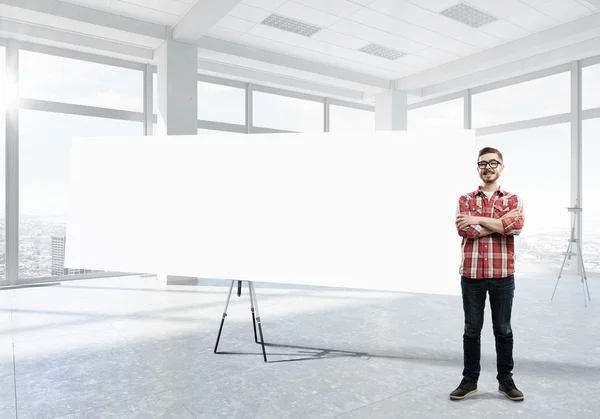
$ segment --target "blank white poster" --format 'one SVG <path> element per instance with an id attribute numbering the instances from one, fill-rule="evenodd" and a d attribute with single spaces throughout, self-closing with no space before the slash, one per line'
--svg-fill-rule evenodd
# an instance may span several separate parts
<path id="1" fill-rule="evenodd" d="M 471 131 L 413 132 L 274 134 L 75 139 L 72 150 L 70 210 L 67 229 L 66 265 L 112 271 L 165 273 L 172 275 L 425 293 L 460 294 L 460 240 L 454 224 L 458 196 L 477 187 L 475 139 Z"/>

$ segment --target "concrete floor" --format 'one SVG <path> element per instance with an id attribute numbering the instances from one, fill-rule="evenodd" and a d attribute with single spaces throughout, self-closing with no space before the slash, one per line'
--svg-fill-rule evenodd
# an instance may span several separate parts
<path id="1" fill-rule="evenodd" d="M 227 354 L 212 354 L 228 286 L 224 281 L 201 286 L 165 286 L 155 279 L 135 277 L 63 282 L 60 286 L 0 291 L 0 418 L 127 418 L 308 418 L 364 419 L 369 418 L 596 418 L 600 416 L 600 280 L 588 279 L 593 302 L 584 308 L 581 284 L 577 278 L 562 277 L 554 302 L 549 302 L 557 276 L 533 276 L 518 277 L 512 324 L 515 336 L 515 381 L 526 397 L 524 402 L 512 402 L 497 392 L 494 343 L 488 306 L 483 335 L 483 361 L 478 393 L 460 402 L 449 401 L 448 394 L 460 383 L 462 367 L 462 307 L 460 297 L 257 285 L 260 312 L 263 322 L 269 362 L 265 364 L 254 340 L 246 287 L 240 299 L 234 295 L 219 348 Z"/>

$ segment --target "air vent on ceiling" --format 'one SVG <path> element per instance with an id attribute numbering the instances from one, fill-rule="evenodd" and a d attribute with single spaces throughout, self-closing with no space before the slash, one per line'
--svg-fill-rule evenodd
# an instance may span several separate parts
<path id="1" fill-rule="evenodd" d="M 465 3 L 460 3 L 440 12 L 443 15 L 470 26 L 476 28 L 483 26 L 497 20 L 497 18 L 488 14 Z"/>
<path id="2" fill-rule="evenodd" d="M 369 44 L 359 49 L 359 51 L 373 55 L 390 60 L 394 60 L 407 54 L 401 51 L 395 50 L 390 48 L 375 44 Z"/>
<path id="3" fill-rule="evenodd" d="M 261 22 L 262 24 L 290 32 L 309 37 L 320 31 L 322 28 L 316 26 L 274 14 L 273 13 Z"/>

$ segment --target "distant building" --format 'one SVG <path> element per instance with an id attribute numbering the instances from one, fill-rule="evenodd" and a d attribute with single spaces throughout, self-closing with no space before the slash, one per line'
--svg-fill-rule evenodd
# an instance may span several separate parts
<path id="1" fill-rule="evenodd" d="M 58 276 L 78 274 L 93 272 L 92 270 L 65 268 L 65 254 L 66 236 L 56 236 L 52 235 L 52 265 L 51 272 L 52 276 Z"/>

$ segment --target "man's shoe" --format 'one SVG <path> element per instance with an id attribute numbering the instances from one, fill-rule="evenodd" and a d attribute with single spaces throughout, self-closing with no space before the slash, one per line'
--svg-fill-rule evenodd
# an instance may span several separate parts
<path id="1" fill-rule="evenodd" d="M 460 384 L 450 395 L 450 399 L 457 400 L 463 399 L 467 396 L 477 391 L 477 383 L 463 378 Z"/>
<path id="2" fill-rule="evenodd" d="M 511 400 L 520 401 L 524 400 L 524 396 L 522 392 L 518 390 L 513 380 L 509 379 L 499 385 L 499 392 L 504 395 Z"/>

